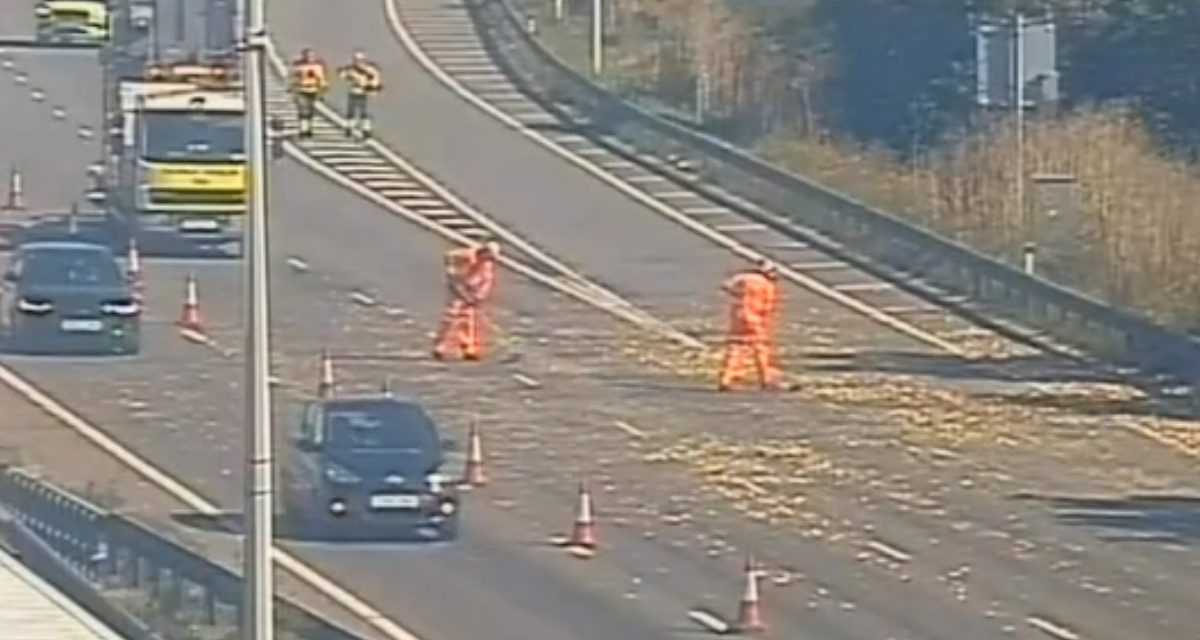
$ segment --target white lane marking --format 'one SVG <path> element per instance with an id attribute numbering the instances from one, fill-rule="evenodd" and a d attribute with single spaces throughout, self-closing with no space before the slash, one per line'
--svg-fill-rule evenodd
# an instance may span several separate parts
<path id="1" fill-rule="evenodd" d="M 745 259 L 756 261 L 772 257 L 725 235 L 650 196 L 619 178 L 605 171 L 598 165 L 570 151 L 490 104 L 439 67 L 419 45 L 401 21 L 395 0 L 381 0 L 390 26 L 395 36 L 420 65 L 450 90 L 462 99 L 568 163 L 578 168 L 623 194 L 712 242 Z M 892 316 L 879 309 L 838 291 L 825 284 L 786 265 L 781 265 L 779 271 L 794 283 L 810 291 L 883 326 L 957 356 L 968 356 L 965 350 L 901 319 Z"/>
<path id="2" fill-rule="evenodd" d="M 223 511 L 218 505 L 208 502 L 197 493 L 162 470 L 139 456 L 106 433 L 48 395 L 7 367 L 0 365 L 0 382 L 23 397 L 122 464 L 191 509 L 205 516 L 216 517 Z M 326 577 L 280 546 L 273 546 L 273 559 L 276 565 L 323 594 L 391 640 L 424 640 L 388 617 L 345 588 Z"/>
<path id="3" fill-rule="evenodd" d="M 728 623 L 709 612 L 697 609 L 693 609 L 687 613 L 687 617 L 691 620 L 712 633 L 719 635 L 724 635 L 728 634 L 732 631 L 732 627 Z"/>
<path id="4" fill-rule="evenodd" d="M 626 421 L 618 420 L 613 422 L 613 426 L 630 436 L 637 439 L 646 439 L 649 434 Z"/>
<path id="5" fill-rule="evenodd" d="M 876 540 L 866 544 L 867 549 L 896 563 L 901 564 L 908 563 L 911 559 L 911 555 L 889 544 Z"/>
<path id="6" fill-rule="evenodd" d="M 40 102 L 45 100 L 46 94 L 42 90 L 38 89 L 31 90 L 30 98 L 36 102 Z"/>
<path id="7" fill-rule="evenodd" d="M 288 266 L 292 268 L 293 270 L 301 272 L 306 272 L 310 271 L 310 265 L 303 260 L 297 257 L 288 257 L 287 262 Z"/>
<path id="8" fill-rule="evenodd" d="M 360 291 L 355 291 L 350 294 L 350 299 L 361 306 L 373 306 L 377 303 L 376 299 L 369 295 Z"/>
<path id="9" fill-rule="evenodd" d="M 1050 636 L 1058 640 L 1079 640 L 1080 636 L 1074 631 L 1038 616 L 1032 616 L 1026 619 L 1029 625 L 1045 634 Z"/>
<path id="10" fill-rule="evenodd" d="M 539 389 L 542 385 L 538 380 L 528 375 L 520 373 L 516 373 L 512 376 L 521 386 L 531 389 Z"/>

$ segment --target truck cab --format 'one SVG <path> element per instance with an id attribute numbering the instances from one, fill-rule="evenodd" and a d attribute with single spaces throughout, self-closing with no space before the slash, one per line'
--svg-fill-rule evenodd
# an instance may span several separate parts
<path id="1" fill-rule="evenodd" d="M 240 254 L 247 203 L 247 161 L 244 145 L 245 96 L 232 67 L 192 60 L 169 63 L 149 63 L 141 78 L 119 81 L 117 108 L 109 117 L 108 166 L 92 168 L 98 199 L 103 199 L 111 219 L 123 234 L 137 238 L 146 245 L 181 244 L 188 250 Z"/>

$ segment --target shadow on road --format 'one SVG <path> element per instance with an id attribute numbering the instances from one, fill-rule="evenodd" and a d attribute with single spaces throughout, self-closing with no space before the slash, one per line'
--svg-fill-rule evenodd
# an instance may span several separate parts
<path id="1" fill-rule="evenodd" d="M 275 538 L 285 541 L 303 543 L 337 543 L 350 544 L 359 543 L 409 545 L 430 543 L 431 539 L 416 532 L 406 531 L 391 527 L 385 529 L 360 527 L 353 523 L 347 522 L 345 527 L 323 526 L 319 528 L 285 515 L 275 515 L 273 523 Z M 244 531 L 242 512 L 236 511 L 223 512 L 216 515 L 203 514 L 192 511 L 172 513 L 171 519 L 182 526 L 197 531 L 241 536 Z"/>
<path id="2" fill-rule="evenodd" d="M 1102 539 L 1119 542 L 1123 541 L 1182 544 L 1190 545 L 1200 541 L 1200 495 L 1172 494 L 1133 494 L 1108 497 L 1085 497 L 1051 496 L 1026 494 L 1013 497 L 1019 500 L 1038 502 L 1048 506 L 1056 522 L 1063 525 L 1091 530 Z"/>

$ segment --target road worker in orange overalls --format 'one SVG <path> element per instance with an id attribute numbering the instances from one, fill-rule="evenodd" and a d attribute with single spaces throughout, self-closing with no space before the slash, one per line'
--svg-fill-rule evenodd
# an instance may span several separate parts
<path id="1" fill-rule="evenodd" d="M 760 385 L 765 389 L 774 389 L 779 387 L 779 372 L 774 368 L 771 339 L 779 306 L 778 269 L 768 261 L 762 261 L 753 268 L 739 272 L 725 282 L 722 289 L 729 296 L 730 306 L 729 332 L 727 347 L 720 375 L 719 390 L 728 392 L 746 374 L 747 359 L 752 358 L 757 371 Z"/>
<path id="2" fill-rule="evenodd" d="M 292 63 L 292 92 L 297 105 L 298 119 L 298 133 L 300 138 L 312 138 L 313 122 L 318 101 L 328 88 L 326 65 L 309 49 L 304 49 L 299 58 Z"/>
<path id="3" fill-rule="evenodd" d="M 500 249 L 496 242 L 488 241 L 478 246 L 451 250 L 445 257 L 446 277 L 449 297 L 442 322 L 433 349 L 434 359 L 442 360 L 456 347 L 464 360 L 479 360 L 483 354 L 482 325 L 482 308 L 490 299 L 494 289 L 496 264 Z"/>

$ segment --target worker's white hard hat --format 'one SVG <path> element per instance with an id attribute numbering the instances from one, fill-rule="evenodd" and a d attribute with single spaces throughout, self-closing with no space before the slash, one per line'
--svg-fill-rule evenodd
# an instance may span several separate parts
<path id="1" fill-rule="evenodd" d="M 353 59 L 358 62 L 366 61 L 366 56 L 364 52 L 360 50 L 353 52 Z"/>
<path id="2" fill-rule="evenodd" d="M 773 262 L 767 259 L 762 259 L 757 262 L 757 269 L 765 275 L 776 275 L 779 270 L 777 265 Z"/>
<path id="3" fill-rule="evenodd" d="M 484 242 L 481 246 L 485 251 L 494 256 L 498 256 L 501 250 L 500 245 L 497 241 L 491 240 Z"/>

